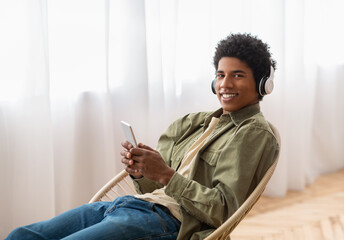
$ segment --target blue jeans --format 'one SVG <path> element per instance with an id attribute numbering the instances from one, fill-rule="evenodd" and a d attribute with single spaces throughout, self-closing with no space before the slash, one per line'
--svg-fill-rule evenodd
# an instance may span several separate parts
<path id="1" fill-rule="evenodd" d="M 19 240 L 23 239 L 28 240 L 45 240 L 49 239 L 54 240 L 58 239 L 69 240 L 104 240 L 155 239 L 159 240 L 176 239 L 180 226 L 180 222 L 172 216 L 168 209 L 160 205 L 147 202 L 131 196 L 118 197 L 114 202 L 98 202 L 84 205 L 66 212 L 49 220 L 18 228 L 10 233 L 6 240 L 10 240 L 14 239 Z"/>

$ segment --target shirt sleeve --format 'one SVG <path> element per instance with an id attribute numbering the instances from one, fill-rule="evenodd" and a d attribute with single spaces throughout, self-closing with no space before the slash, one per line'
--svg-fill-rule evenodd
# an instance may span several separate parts
<path id="1" fill-rule="evenodd" d="M 157 149 L 161 155 L 167 165 L 171 167 L 171 161 L 172 163 L 171 157 L 173 148 L 175 144 L 175 140 L 179 138 L 178 134 L 180 129 L 181 129 L 183 119 L 184 119 L 188 116 L 184 116 L 186 117 L 177 120 L 170 125 L 165 132 L 161 135 L 159 140 Z M 135 189 L 138 194 L 143 194 L 152 192 L 155 190 L 163 187 L 163 184 L 155 182 L 144 177 L 136 179 L 132 178 Z"/>
<path id="2" fill-rule="evenodd" d="M 260 128 L 252 124 L 240 127 L 231 140 L 227 142 L 225 147 L 218 156 L 215 168 L 211 176 L 203 176 L 212 178 L 212 186 L 205 186 L 193 180 L 187 179 L 177 173 L 174 174 L 166 188 L 165 193 L 175 199 L 180 205 L 182 209 L 199 220 L 213 227 L 218 227 L 232 215 L 244 201 L 261 179 L 269 167 L 277 157 L 279 147 L 273 134 L 266 129 Z"/>
<path id="3" fill-rule="evenodd" d="M 153 192 L 155 190 L 163 187 L 163 184 L 158 183 L 144 177 L 136 179 L 132 178 L 132 179 L 134 186 L 135 189 L 138 194 L 141 194 Z"/>

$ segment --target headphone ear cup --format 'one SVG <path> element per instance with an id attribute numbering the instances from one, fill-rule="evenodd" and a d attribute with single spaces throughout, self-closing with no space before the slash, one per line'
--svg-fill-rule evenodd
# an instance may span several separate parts
<path id="1" fill-rule="evenodd" d="M 260 80 L 258 92 L 261 95 L 259 96 L 263 96 L 269 94 L 273 91 L 274 85 L 274 69 L 271 65 L 270 67 L 270 76 L 268 77 L 264 77 Z"/>
<path id="2" fill-rule="evenodd" d="M 260 80 L 259 84 L 258 93 L 261 95 L 259 96 L 263 96 L 266 95 L 265 90 L 265 83 L 267 79 L 267 77 L 264 77 Z"/>
<path id="3" fill-rule="evenodd" d="M 211 84 L 211 88 L 213 93 L 216 94 L 216 79 L 214 79 Z"/>
<path id="4" fill-rule="evenodd" d="M 270 94 L 272 91 L 274 87 L 274 83 L 272 79 L 270 78 L 268 78 L 265 83 L 264 86 L 264 90 L 265 94 Z"/>

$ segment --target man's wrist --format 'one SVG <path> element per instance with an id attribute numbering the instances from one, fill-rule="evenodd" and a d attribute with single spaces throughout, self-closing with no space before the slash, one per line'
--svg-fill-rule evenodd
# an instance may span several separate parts
<path id="1" fill-rule="evenodd" d="M 135 176 L 131 174 L 128 175 L 133 179 L 140 179 L 144 177 L 141 175 L 139 176 Z"/>
<path id="2" fill-rule="evenodd" d="M 161 177 L 159 182 L 165 186 L 167 186 L 167 185 L 174 174 L 175 172 L 175 170 L 169 167 L 167 171 L 165 172 L 164 173 L 162 177 Z"/>

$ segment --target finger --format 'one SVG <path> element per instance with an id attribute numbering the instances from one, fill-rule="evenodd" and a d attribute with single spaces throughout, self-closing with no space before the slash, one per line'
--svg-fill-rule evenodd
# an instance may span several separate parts
<path id="1" fill-rule="evenodd" d="M 120 155 L 125 157 L 129 154 L 127 153 L 131 153 L 126 150 L 122 150 L 120 153 Z"/>
<path id="2" fill-rule="evenodd" d="M 144 155 L 146 150 L 141 148 L 133 148 L 128 151 L 133 155 L 138 156 Z"/>
<path id="3" fill-rule="evenodd" d="M 133 155 L 129 152 L 125 150 L 122 150 L 120 153 L 120 155 L 126 158 L 130 159 L 132 156 Z"/>
<path id="4" fill-rule="evenodd" d="M 132 144 L 131 144 L 127 141 L 123 141 L 122 140 L 121 145 L 128 150 L 132 149 L 133 148 Z"/>
<path id="5" fill-rule="evenodd" d="M 127 166 L 128 164 L 129 166 L 129 159 L 123 158 L 122 157 L 121 161 L 123 164 Z"/>
<path id="6" fill-rule="evenodd" d="M 138 146 L 140 148 L 146 149 L 147 150 L 156 152 L 156 150 L 147 145 L 142 144 L 144 143 L 139 143 Z"/>
<path id="7" fill-rule="evenodd" d="M 124 165 L 129 166 L 135 165 L 133 164 L 135 163 L 134 160 L 125 158 L 122 158 L 121 161 Z"/>
<path id="8" fill-rule="evenodd" d="M 131 165 L 126 167 L 128 170 L 129 168 L 131 172 L 134 173 L 139 173 L 140 171 L 141 170 L 137 167 L 136 163 L 135 165 Z"/>
<path id="9" fill-rule="evenodd" d="M 136 167 L 137 168 L 141 169 L 144 168 L 145 165 L 149 163 L 150 158 L 144 155 L 138 156 L 140 155 L 132 155 L 131 159 L 133 160 Z"/>
<path id="10" fill-rule="evenodd" d="M 147 161 L 147 159 L 141 156 L 136 156 L 134 155 L 132 159 L 133 161 L 133 165 L 136 167 L 134 168 L 141 169 L 145 168 L 145 166 L 147 163 L 146 159 Z"/>
<path id="11" fill-rule="evenodd" d="M 125 169 L 129 174 L 133 175 L 138 173 L 140 171 L 136 169 L 131 167 L 126 167 Z"/>

